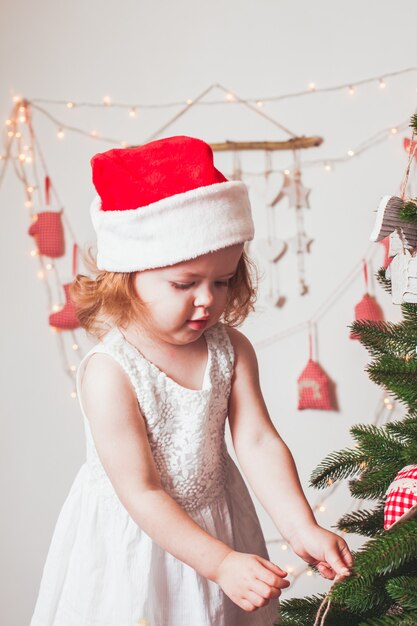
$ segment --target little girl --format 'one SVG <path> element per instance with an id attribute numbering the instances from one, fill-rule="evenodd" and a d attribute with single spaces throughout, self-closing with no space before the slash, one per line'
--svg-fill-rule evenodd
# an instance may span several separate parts
<path id="1" fill-rule="evenodd" d="M 224 434 L 227 417 L 237 458 L 256 495 L 291 548 L 307 562 L 316 565 L 325 578 L 347 575 L 353 560 L 344 539 L 318 525 L 303 493 L 291 453 L 272 425 L 260 388 L 256 355 L 250 341 L 236 328 L 253 309 L 256 294 L 251 274 L 252 264 L 243 246 L 255 236 L 246 185 L 240 181 L 229 181 L 214 167 L 211 146 L 196 138 L 175 135 L 134 148 L 109 150 L 92 158 L 93 181 L 98 193 L 90 209 L 97 238 L 96 279 L 78 275 L 71 288 L 81 325 L 100 341 L 83 357 L 77 372 L 77 390 L 85 425 L 88 458 L 77 475 L 57 521 L 46 561 L 31 626 L 269 626 L 279 622 L 278 596 L 289 584 L 286 572 L 270 561 L 254 504 L 240 472 L 227 451 Z"/>

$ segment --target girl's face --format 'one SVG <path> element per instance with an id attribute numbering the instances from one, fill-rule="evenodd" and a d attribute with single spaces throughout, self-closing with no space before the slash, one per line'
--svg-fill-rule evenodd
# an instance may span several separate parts
<path id="1" fill-rule="evenodd" d="M 137 272 L 135 278 L 135 290 L 146 306 L 151 320 L 153 332 L 160 338 L 176 343 L 188 343 L 198 338 L 204 330 L 213 325 L 218 321 L 226 306 L 228 290 L 228 281 L 235 272 L 244 247 L 243 243 L 199 256 L 194 259 L 166 267 L 147 270 Z M 208 317 L 204 326 L 197 328 L 198 324 L 189 324 L 190 320 L 195 320 L 203 317 Z"/>

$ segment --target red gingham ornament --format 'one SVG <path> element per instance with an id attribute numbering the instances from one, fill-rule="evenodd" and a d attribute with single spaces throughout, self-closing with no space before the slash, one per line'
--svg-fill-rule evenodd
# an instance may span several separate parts
<path id="1" fill-rule="evenodd" d="M 399 521 L 405 521 L 413 517 L 417 516 L 417 465 L 408 465 L 401 470 L 389 487 L 386 493 L 386 499 L 384 511 L 384 529 L 387 530 L 391 528 Z"/>
<path id="2" fill-rule="evenodd" d="M 367 291 L 361 300 L 355 307 L 355 320 L 383 321 L 384 317 L 382 309 L 374 297 L 368 293 L 368 278 L 366 261 L 363 259 L 363 265 L 366 289 Z M 352 339 L 359 339 L 358 335 L 351 330 L 350 337 Z"/>
<path id="3" fill-rule="evenodd" d="M 306 366 L 302 372 L 298 379 L 298 410 L 308 409 L 331 410 L 337 410 L 334 394 L 332 392 L 332 382 L 327 375 L 318 362 L 314 361 L 312 357 L 312 337 L 310 332 L 309 338 L 310 348 L 309 359 Z"/>

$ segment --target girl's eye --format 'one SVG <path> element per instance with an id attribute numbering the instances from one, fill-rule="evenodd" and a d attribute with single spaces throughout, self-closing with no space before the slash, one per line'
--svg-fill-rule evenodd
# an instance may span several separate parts
<path id="1" fill-rule="evenodd" d="M 174 288 L 179 289 L 184 289 L 182 290 L 188 289 L 192 287 L 194 283 L 187 284 L 175 283 L 170 283 L 172 284 Z M 217 284 L 223 287 L 224 286 L 228 286 L 228 282 L 227 280 L 225 281 L 216 281 Z"/>

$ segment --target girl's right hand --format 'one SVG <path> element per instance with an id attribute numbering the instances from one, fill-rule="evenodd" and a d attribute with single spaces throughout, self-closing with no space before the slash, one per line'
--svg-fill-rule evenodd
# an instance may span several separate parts
<path id="1" fill-rule="evenodd" d="M 231 600 L 245 611 L 252 612 L 267 604 L 271 598 L 279 597 L 282 589 L 287 588 L 290 583 L 285 578 L 287 573 L 271 562 L 257 555 L 244 553 L 231 550 L 221 562 L 218 568 L 215 580 Z"/>

